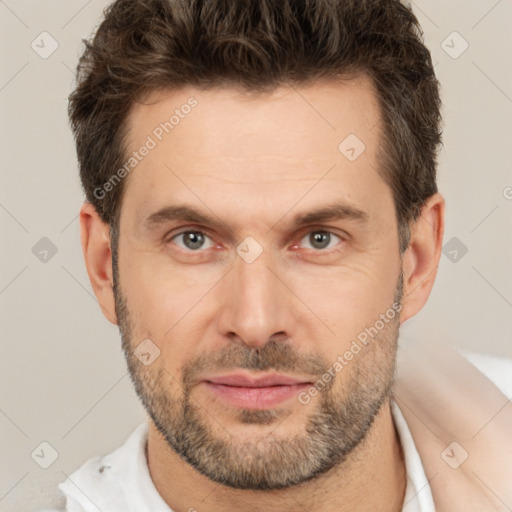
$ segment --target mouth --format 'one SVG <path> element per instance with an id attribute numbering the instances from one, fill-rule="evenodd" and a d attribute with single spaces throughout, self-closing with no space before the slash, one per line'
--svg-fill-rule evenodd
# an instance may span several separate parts
<path id="1" fill-rule="evenodd" d="M 220 398 L 225 402 L 232 406 L 249 409 L 265 409 L 279 404 L 295 396 L 308 387 L 312 385 L 312 382 L 304 379 L 293 378 L 285 375 L 274 374 L 259 377 L 255 377 L 245 374 L 238 373 L 204 379 L 202 382 L 210 392 Z"/>

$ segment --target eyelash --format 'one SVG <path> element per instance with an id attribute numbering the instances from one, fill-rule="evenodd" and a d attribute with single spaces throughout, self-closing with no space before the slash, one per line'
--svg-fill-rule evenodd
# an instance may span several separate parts
<path id="1" fill-rule="evenodd" d="M 313 233 L 327 233 L 336 237 L 340 240 L 337 245 L 342 242 L 346 242 L 346 238 L 325 228 L 313 228 L 300 237 L 299 242 Z M 206 236 L 211 240 L 211 237 L 204 231 L 190 227 L 189 227 L 173 234 L 166 239 L 166 243 L 170 243 L 175 239 L 180 236 L 190 232 L 199 233 Z M 306 249 L 320 255 L 328 255 L 341 250 L 338 248 L 332 248 L 328 249 Z M 188 253 L 200 255 L 209 249 L 201 249 L 193 250 L 186 248 L 179 247 L 179 249 Z M 294 247 L 298 246 L 294 243 Z"/>

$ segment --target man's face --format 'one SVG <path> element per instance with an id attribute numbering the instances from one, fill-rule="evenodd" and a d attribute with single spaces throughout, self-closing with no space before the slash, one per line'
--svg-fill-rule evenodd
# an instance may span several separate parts
<path id="1" fill-rule="evenodd" d="M 156 144 L 130 174 L 122 203 L 115 289 L 117 315 L 130 372 L 137 391 L 158 430 L 176 452 L 208 478 L 232 487 L 248 489 L 276 489 L 306 481 L 338 465 L 364 438 L 381 407 L 388 399 L 392 381 L 399 322 L 394 302 L 401 300 L 401 263 L 392 191 L 378 174 L 379 108 L 369 81 L 361 79 L 335 84 L 319 83 L 306 88 L 281 88 L 270 94 L 250 97 L 236 89 L 192 90 L 155 93 L 133 108 L 129 118 L 128 153 L 145 145 L 149 135 Z M 280 374 L 296 380 L 293 385 L 230 382 L 226 376 L 254 378 Z M 168 133 L 157 128 L 193 96 L 198 101 Z M 169 215 L 176 206 L 190 208 L 215 221 Z M 338 216 L 307 218 L 308 214 L 338 205 Z M 133 351 L 146 339 L 143 360 L 152 360 L 159 350 L 159 356 L 146 366 Z M 312 385 L 319 380 L 325 383 L 311 392 Z"/>

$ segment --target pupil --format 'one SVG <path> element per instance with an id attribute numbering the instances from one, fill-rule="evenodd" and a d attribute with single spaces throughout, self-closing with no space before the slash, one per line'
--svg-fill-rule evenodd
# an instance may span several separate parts
<path id="1" fill-rule="evenodd" d="M 203 243 L 203 237 L 201 233 L 197 232 L 188 232 L 186 233 L 185 234 L 185 245 L 186 245 L 190 248 L 195 249 L 199 248 Z"/>
<path id="2" fill-rule="evenodd" d="M 311 235 L 311 237 L 312 245 L 318 248 L 324 248 L 328 246 L 330 241 L 330 233 L 323 231 L 319 231 Z"/>

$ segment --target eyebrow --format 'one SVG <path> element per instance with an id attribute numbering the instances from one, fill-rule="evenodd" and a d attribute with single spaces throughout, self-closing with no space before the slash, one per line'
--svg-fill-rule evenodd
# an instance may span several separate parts
<path id="1" fill-rule="evenodd" d="M 293 223 L 298 226 L 318 222 L 322 222 L 330 220 L 351 220 L 358 221 L 362 223 L 367 222 L 369 218 L 368 214 L 364 211 L 351 205 L 340 203 L 334 203 L 316 210 L 302 214 L 298 214 L 294 219 Z"/>
<path id="2" fill-rule="evenodd" d="M 177 220 L 192 222 L 209 226 L 216 229 L 227 228 L 227 225 L 219 219 L 186 205 L 175 205 L 165 207 L 149 215 L 144 221 L 144 225 L 151 229 L 170 221 Z M 292 225 L 298 227 L 308 224 L 336 220 L 350 220 L 362 223 L 366 223 L 369 218 L 368 214 L 364 211 L 351 205 L 342 203 L 333 203 L 312 211 L 298 214 L 293 218 Z M 271 229 L 280 222 L 279 220 Z"/>

